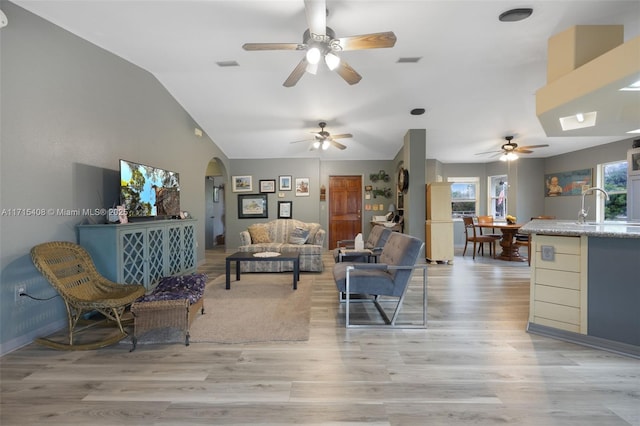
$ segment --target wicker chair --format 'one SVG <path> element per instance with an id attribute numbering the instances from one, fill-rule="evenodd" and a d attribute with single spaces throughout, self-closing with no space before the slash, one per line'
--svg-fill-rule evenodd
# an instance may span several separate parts
<path id="1" fill-rule="evenodd" d="M 69 333 L 68 344 L 44 338 L 36 339 L 38 343 L 57 349 L 72 350 L 86 350 L 100 348 L 117 342 L 127 335 L 122 326 L 122 316 L 126 308 L 138 298 L 145 294 L 145 288 L 141 285 L 118 284 L 106 279 L 98 273 L 90 256 L 85 249 L 78 245 L 70 242 L 48 242 L 33 247 L 31 251 L 32 261 L 36 267 L 56 290 L 64 301 L 67 311 Z M 115 335 L 109 336 L 102 340 L 79 344 L 74 344 L 74 333 L 83 314 L 92 311 L 97 311 L 104 315 L 107 320 L 115 321 L 120 331 Z"/>

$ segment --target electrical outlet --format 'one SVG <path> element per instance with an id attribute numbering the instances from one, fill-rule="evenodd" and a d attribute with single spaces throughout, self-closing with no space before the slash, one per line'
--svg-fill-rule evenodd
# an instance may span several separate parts
<path id="1" fill-rule="evenodd" d="M 26 293 L 26 285 L 24 284 L 20 284 L 15 287 L 15 293 L 14 298 L 15 302 L 20 302 L 24 296 L 20 296 L 20 294 Z"/>

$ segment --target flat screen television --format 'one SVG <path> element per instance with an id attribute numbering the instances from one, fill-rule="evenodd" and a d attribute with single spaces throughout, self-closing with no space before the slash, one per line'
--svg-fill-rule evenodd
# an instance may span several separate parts
<path id="1" fill-rule="evenodd" d="M 180 195 L 179 174 L 175 172 L 134 162 L 120 159 L 120 200 L 127 212 L 128 217 L 138 218 L 161 217 L 165 218 L 180 217 Z"/>

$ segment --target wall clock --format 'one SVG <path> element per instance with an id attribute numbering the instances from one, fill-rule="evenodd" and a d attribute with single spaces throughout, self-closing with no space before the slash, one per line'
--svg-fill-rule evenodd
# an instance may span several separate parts
<path id="1" fill-rule="evenodd" d="M 402 167 L 401 167 L 398 172 L 398 190 L 403 193 L 406 193 L 408 189 L 409 183 L 409 174 L 408 170 L 407 170 Z"/>

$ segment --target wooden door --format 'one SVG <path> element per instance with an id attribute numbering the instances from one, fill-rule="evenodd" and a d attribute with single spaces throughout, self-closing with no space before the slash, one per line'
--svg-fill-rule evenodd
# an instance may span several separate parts
<path id="1" fill-rule="evenodd" d="M 329 249 L 337 248 L 337 241 L 342 240 L 354 239 L 357 234 L 362 232 L 362 176 L 330 176 L 329 185 Z"/>

